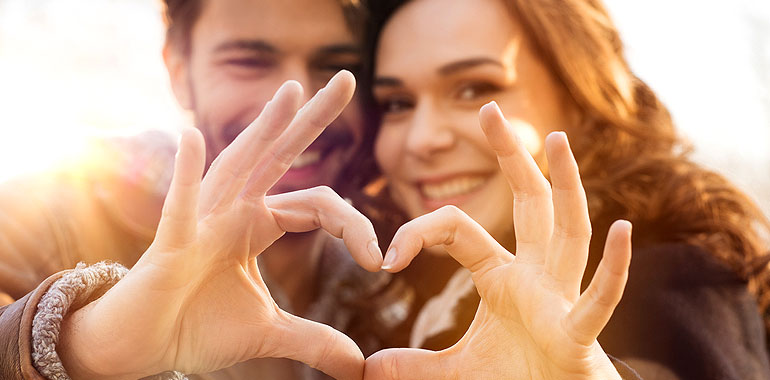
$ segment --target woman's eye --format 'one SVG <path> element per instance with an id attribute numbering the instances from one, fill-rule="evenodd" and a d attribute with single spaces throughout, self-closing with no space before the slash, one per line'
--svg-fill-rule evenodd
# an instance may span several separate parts
<path id="1" fill-rule="evenodd" d="M 410 99 L 401 97 L 403 98 L 396 98 L 386 99 L 379 102 L 380 111 L 385 115 L 392 114 L 396 114 L 407 111 L 413 107 L 413 103 Z"/>
<path id="2" fill-rule="evenodd" d="M 351 63 L 327 64 L 319 66 L 319 70 L 329 72 L 335 74 L 340 71 L 344 69 L 350 71 L 351 73 L 358 74 L 361 72 L 362 66 L 361 62 L 355 62 Z"/>
<path id="3" fill-rule="evenodd" d="M 500 90 L 500 87 L 492 84 L 480 82 L 476 82 L 472 83 L 468 83 L 461 86 L 458 92 L 457 96 L 459 100 L 466 101 L 473 101 L 478 99 L 495 93 Z"/>

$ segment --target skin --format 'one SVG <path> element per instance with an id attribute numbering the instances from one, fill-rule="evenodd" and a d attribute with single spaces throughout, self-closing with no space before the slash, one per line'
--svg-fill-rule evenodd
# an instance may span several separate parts
<path id="1" fill-rule="evenodd" d="M 339 70 L 360 66 L 360 54 L 356 39 L 349 29 L 338 0 L 295 0 L 289 1 L 219 0 L 206 2 L 192 30 L 190 55 L 185 55 L 172 45 L 165 46 L 164 56 L 176 97 L 183 107 L 193 112 L 196 126 L 203 134 L 207 150 L 206 167 L 258 115 L 280 85 L 287 80 L 295 80 L 303 86 L 305 102 Z M 323 185 L 330 186 L 361 141 L 362 127 L 360 108 L 354 104 L 344 111 L 298 160 L 322 156 L 315 164 L 290 168 L 271 190 L 270 195 Z M 301 314 L 311 301 L 313 292 L 309 290 L 315 282 L 315 270 L 325 235 L 316 233 L 288 234 L 268 250 L 261 260 L 261 264 L 291 301 L 291 309 Z"/>
<path id="2" fill-rule="evenodd" d="M 364 379 L 620 379 L 619 375 L 596 340 L 623 294 L 631 253 L 631 224 L 620 220 L 610 228 L 603 259 L 588 289 L 581 295 L 580 285 L 588 256 L 591 226 L 578 168 L 564 133 L 553 132 L 574 125 L 580 114 L 554 76 L 548 71 L 500 0 L 415 0 L 400 8 L 384 27 L 377 51 L 375 95 L 385 114 L 375 146 L 376 159 L 388 179 L 393 196 L 413 219 L 398 230 L 387 252 L 383 268 L 394 273 L 404 268 L 421 250 L 433 248 L 433 253 L 448 254 L 469 270 L 482 302 L 468 331 L 454 346 L 440 352 L 412 349 L 385 349 L 367 359 Z"/>
<path id="3" fill-rule="evenodd" d="M 351 339 L 332 328 L 294 316 L 280 309 L 273 300 L 259 272 L 256 258 L 286 232 L 301 232 L 321 228 L 344 241 L 358 263 L 369 270 L 376 270 L 382 264 L 372 224 L 332 191 L 324 187 L 270 196 L 266 193 L 288 169 L 292 162 L 342 110 L 353 95 L 355 81 L 351 73 L 343 71 L 332 79 L 326 87 L 300 109 L 302 90 L 297 82 L 286 82 L 263 111 L 213 163 L 201 182 L 205 164 L 205 150 L 202 136 L 196 129 L 188 129 L 182 137 L 173 178 L 155 240 L 128 274 L 102 297 L 71 314 L 64 322 L 58 347 L 62 361 L 72 379 L 135 379 L 174 369 L 188 373 L 206 373 L 256 357 L 283 357 L 302 361 L 339 379 L 361 379 L 364 362 L 363 355 Z"/>
<path id="4" fill-rule="evenodd" d="M 548 132 L 565 129 L 577 119 L 577 109 L 557 80 L 544 66 L 503 4 L 497 0 L 464 1 L 463 0 L 411 2 L 399 9 L 385 27 L 377 50 L 375 96 L 385 113 L 375 148 L 377 161 L 388 179 L 393 195 L 412 219 L 450 203 L 466 212 L 508 249 L 513 249 L 511 213 L 513 198 L 493 152 L 489 147 L 478 121 L 478 108 L 494 99 L 519 135 L 543 172 L 547 173 L 543 141 Z M 483 183 L 467 192 L 446 193 L 437 197 L 428 195 L 428 186 L 449 186 L 463 177 L 477 179 Z"/>
<path id="5" fill-rule="evenodd" d="M 552 186 L 542 175 L 539 168 L 497 106 L 493 101 L 480 110 L 481 125 L 515 199 L 514 218 L 516 225 L 517 250 L 515 255 L 504 248 L 475 221 L 456 206 L 446 206 L 408 222 L 398 230 L 386 254 L 386 266 L 391 273 L 403 269 L 424 248 L 439 246 L 471 272 L 474 284 L 481 298 L 476 314 L 467 332 L 455 345 L 438 352 L 416 349 L 386 349 L 366 359 L 364 380 L 399 379 L 543 379 L 621 379 L 596 339 L 620 300 L 627 279 L 631 253 L 631 225 L 626 221 L 616 221 L 609 230 L 603 257 L 595 275 L 585 292 L 580 295 L 580 284 L 586 264 L 591 233 L 585 194 L 581 184 L 578 169 L 564 133 L 552 133 L 545 140 L 547 160 L 552 170 Z"/>
<path id="6" fill-rule="evenodd" d="M 333 0 L 254 1 L 234 0 L 205 1 L 191 35 L 191 51 L 188 56 L 172 44 L 165 45 L 163 53 L 173 90 L 180 104 L 194 114 L 196 126 L 204 138 L 206 148 L 204 170 L 208 171 L 214 160 L 264 109 L 275 92 L 287 80 L 292 79 L 302 90 L 297 92 L 297 103 L 303 104 L 341 68 L 357 68 L 360 60 L 357 42 L 348 27 L 338 2 Z M 270 188 L 270 195 L 332 183 L 361 140 L 361 115 L 356 104 L 340 112 L 338 117 L 323 121 L 323 126 L 330 125 L 305 151 L 322 156 L 317 162 L 291 167 Z M 315 229 L 310 227 L 291 231 L 264 250 L 260 262 L 291 301 L 290 308 L 300 314 L 310 302 L 313 292 L 308 290 L 315 282 L 315 271 L 322 241 L 329 235 L 303 232 Z M 88 316 L 96 306 L 89 305 L 66 320 L 63 326 L 59 351 L 62 359 L 74 378 L 105 378 L 118 374 L 108 369 L 103 372 L 100 363 L 111 363 L 109 355 L 104 356 L 104 345 L 99 334 L 78 334 L 90 329 L 82 326 L 109 325 L 110 321 Z M 232 363 L 265 354 L 242 352 Z M 265 148 L 256 142 L 249 149 L 255 153 Z M 249 268 L 249 277 L 260 277 L 255 268 Z M 219 368 L 223 361 L 217 364 L 195 370 Z M 129 343 L 121 353 L 132 353 Z M 289 356 L 277 351 L 271 356 Z M 272 302 L 266 289 L 261 291 Z M 317 199 L 317 194 L 302 199 Z M 370 270 L 376 270 L 379 265 L 370 266 Z"/>

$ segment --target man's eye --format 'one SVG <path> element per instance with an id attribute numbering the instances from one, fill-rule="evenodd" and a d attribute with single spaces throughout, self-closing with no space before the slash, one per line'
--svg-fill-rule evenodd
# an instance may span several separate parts
<path id="1" fill-rule="evenodd" d="M 242 68 L 256 69 L 272 67 L 274 61 L 264 59 L 250 58 L 233 58 L 225 61 L 225 64 Z"/>
<path id="2" fill-rule="evenodd" d="M 497 92 L 500 91 L 500 87 L 496 85 L 484 82 L 471 82 L 461 85 L 457 92 L 457 99 L 464 101 L 472 101 L 484 98 Z"/>

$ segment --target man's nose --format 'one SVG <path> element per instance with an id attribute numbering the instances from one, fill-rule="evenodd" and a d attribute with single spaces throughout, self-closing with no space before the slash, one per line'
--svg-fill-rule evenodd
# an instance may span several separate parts
<path id="1" fill-rule="evenodd" d="M 286 65 L 284 72 L 284 80 L 293 80 L 298 82 L 302 85 L 303 93 L 302 104 L 303 104 L 310 100 L 320 88 L 323 84 L 314 83 L 310 72 L 306 64 L 302 62 L 291 62 Z"/>
<path id="2" fill-rule="evenodd" d="M 428 159 L 435 154 L 450 149 L 455 143 L 456 138 L 451 119 L 447 113 L 441 111 L 433 104 L 429 101 L 421 101 L 416 105 L 408 132 L 405 144 L 408 153 L 422 159 Z"/>

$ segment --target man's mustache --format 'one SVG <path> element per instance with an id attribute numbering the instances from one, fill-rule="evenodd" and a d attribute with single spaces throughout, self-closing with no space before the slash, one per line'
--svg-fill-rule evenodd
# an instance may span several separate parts
<path id="1" fill-rule="evenodd" d="M 350 127 L 344 124 L 338 122 L 332 124 L 324 130 L 320 136 L 316 140 L 313 145 L 321 144 L 324 150 L 335 147 L 345 147 L 354 144 L 355 139 Z M 235 139 L 249 124 L 230 124 L 224 127 L 221 135 L 222 139 L 226 146 L 232 143 Z"/>

